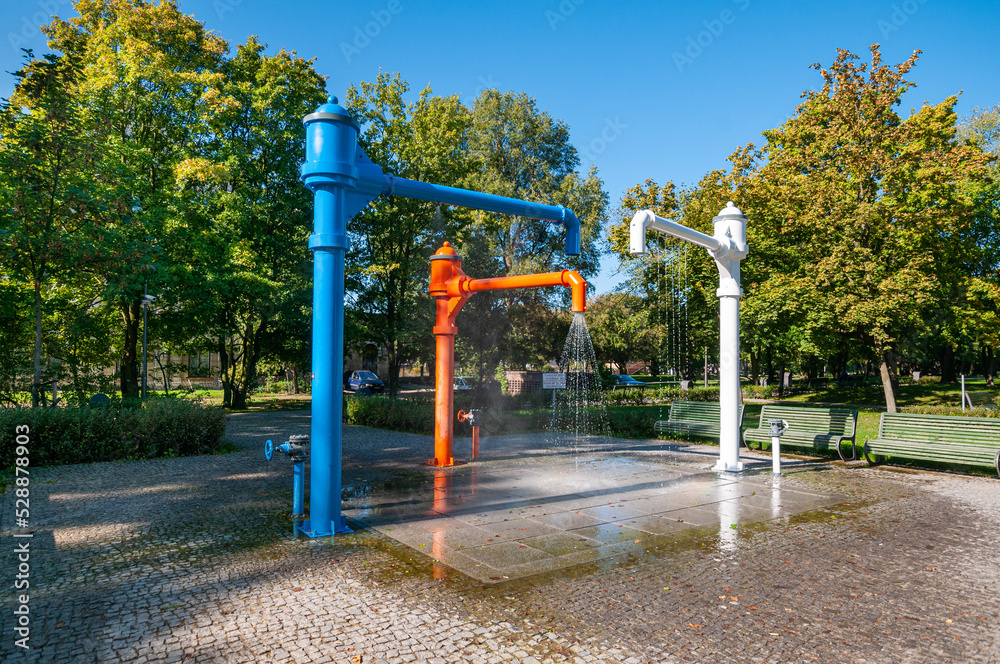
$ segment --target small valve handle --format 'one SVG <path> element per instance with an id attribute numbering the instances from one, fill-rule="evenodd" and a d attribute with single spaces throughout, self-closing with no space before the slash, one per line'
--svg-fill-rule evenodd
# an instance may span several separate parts
<path id="1" fill-rule="evenodd" d="M 265 443 L 264 449 L 265 459 L 269 461 L 271 460 L 273 455 L 274 447 L 272 440 L 268 439 Z"/>
<path id="2" fill-rule="evenodd" d="M 457 418 L 459 422 L 465 422 L 468 418 L 469 414 L 465 411 L 460 409 L 457 415 Z"/>

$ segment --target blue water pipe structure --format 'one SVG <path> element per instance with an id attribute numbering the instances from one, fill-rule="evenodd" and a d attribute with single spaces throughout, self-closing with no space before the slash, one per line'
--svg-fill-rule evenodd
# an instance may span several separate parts
<path id="1" fill-rule="evenodd" d="M 349 247 L 346 222 L 378 196 L 386 194 L 559 223 L 565 227 L 565 253 L 577 256 L 580 252 L 580 222 L 572 211 L 562 206 L 554 206 L 395 177 L 373 163 L 358 145 L 359 126 L 347 110 L 332 97 L 304 119 L 306 130 L 306 160 L 302 167 L 301 176 L 305 184 L 314 194 L 314 228 L 308 244 L 314 255 L 310 499 L 310 518 L 302 523 L 301 531 L 309 537 L 331 536 L 336 532 L 350 532 L 341 513 L 342 398 L 341 393 L 344 341 L 345 254 Z"/>

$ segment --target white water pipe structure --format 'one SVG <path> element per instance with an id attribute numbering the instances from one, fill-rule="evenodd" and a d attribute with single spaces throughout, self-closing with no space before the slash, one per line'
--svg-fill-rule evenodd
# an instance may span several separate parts
<path id="1" fill-rule="evenodd" d="M 713 469 L 717 471 L 736 472 L 744 470 L 739 458 L 739 406 L 741 399 L 739 369 L 739 301 L 742 294 L 740 283 L 740 263 L 747 256 L 746 225 L 747 219 L 731 200 L 714 220 L 714 236 L 710 236 L 658 216 L 649 209 L 635 213 L 630 226 L 630 251 L 632 255 L 646 254 L 646 231 L 650 229 L 705 248 L 714 259 L 720 273 L 720 284 L 716 294 L 720 300 L 720 457 Z"/>

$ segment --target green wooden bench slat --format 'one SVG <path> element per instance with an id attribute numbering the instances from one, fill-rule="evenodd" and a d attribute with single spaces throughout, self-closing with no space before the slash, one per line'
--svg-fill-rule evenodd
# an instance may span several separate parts
<path id="1" fill-rule="evenodd" d="M 718 402 L 675 401 L 671 403 L 667 420 L 659 420 L 654 423 L 654 430 L 658 433 L 675 433 L 718 438 L 720 434 L 720 408 Z M 744 412 L 744 403 L 739 406 L 738 422 L 741 428 Z"/>
<path id="2" fill-rule="evenodd" d="M 886 457 L 992 467 L 1000 474 L 1000 418 L 929 415 L 896 413 L 883 413 L 880 419 L 878 439 L 866 440 L 864 447 L 866 459 L 869 463 L 876 463 L 880 457 Z"/>
<path id="3" fill-rule="evenodd" d="M 761 412 L 758 428 L 746 430 L 743 435 L 744 442 L 750 450 L 750 442 L 758 442 L 759 449 L 763 450 L 763 444 L 771 442 L 769 419 L 784 419 L 788 425 L 781 437 L 781 446 L 810 447 L 818 449 L 835 449 L 842 460 L 847 460 L 841 449 L 842 442 L 851 442 L 852 460 L 857 457 L 855 439 L 857 411 L 849 409 L 827 409 L 806 407 L 771 405 L 764 405 Z"/>

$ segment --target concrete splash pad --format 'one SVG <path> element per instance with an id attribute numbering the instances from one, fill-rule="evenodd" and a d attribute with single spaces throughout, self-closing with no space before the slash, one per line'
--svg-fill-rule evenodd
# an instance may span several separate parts
<path id="1" fill-rule="evenodd" d="M 782 480 L 769 474 L 724 474 L 661 463 L 599 454 L 586 456 L 537 456 L 517 461 L 490 461 L 437 470 L 402 487 L 390 485 L 357 497 L 345 504 L 345 515 L 358 527 L 369 527 L 478 581 L 494 583 L 665 547 L 700 536 L 717 535 L 720 547 L 736 546 L 737 528 L 790 516 L 844 502 L 845 497 L 782 487 Z"/>

